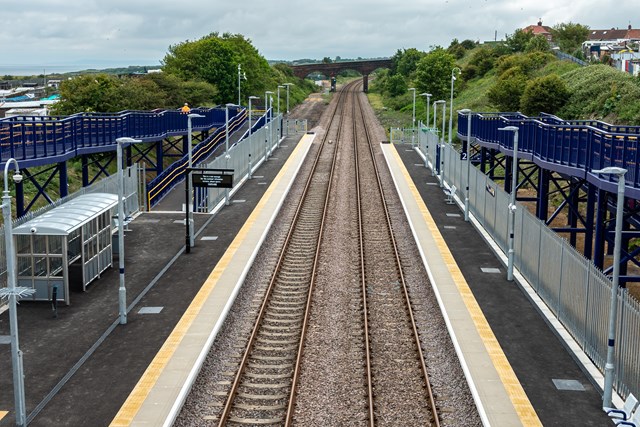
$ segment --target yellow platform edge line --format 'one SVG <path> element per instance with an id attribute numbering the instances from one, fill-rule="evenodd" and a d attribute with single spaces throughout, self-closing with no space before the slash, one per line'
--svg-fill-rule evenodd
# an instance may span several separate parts
<path id="1" fill-rule="evenodd" d="M 232 259 L 238 248 L 262 211 L 280 181 L 287 171 L 289 164 L 295 157 L 295 152 L 303 147 L 304 136 L 289 157 L 287 161 L 254 209 L 245 223 L 212 271 L 195 297 L 132 391 L 110 424 L 111 427 L 129 426 L 138 412 L 166 366 L 207 299 L 216 286 L 219 278 Z"/>
<path id="2" fill-rule="evenodd" d="M 2 420 L 9 412 L 7 411 L 0 411 L 0 420 Z"/>
<path id="3" fill-rule="evenodd" d="M 525 426 L 543 426 L 502 349 L 461 271 L 439 230 L 436 224 L 398 153 L 396 147 L 392 146 L 390 152 L 396 161 L 430 231 L 446 264 L 478 332 L 484 344 L 508 395 L 520 419 Z"/>

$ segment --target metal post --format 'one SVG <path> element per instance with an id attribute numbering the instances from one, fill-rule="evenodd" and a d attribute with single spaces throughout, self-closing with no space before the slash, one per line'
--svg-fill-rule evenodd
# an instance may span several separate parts
<path id="1" fill-rule="evenodd" d="M 466 186 L 465 190 L 464 211 L 464 218 L 467 223 L 469 220 L 469 202 L 470 180 L 470 155 L 471 133 L 471 110 L 467 109 L 464 109 L 459 112 L 467 116 L 467 130 L 466 153 L 466 181 L 465 179 Z"/>
<path id="2" fill-rule="evenodd" d="M 15 256 L 12 231 L 11 200 L 8 187 L 8 172 L 10 164 L 14 163 L 15 167 L 14 182 L 19 183 L 23 180 L 19 170 L 18 162 L 13 158 L 9 158 L 6 163 L 4 170 L 4 190 L 2 198 L 2 212 L 4 220 L 5 250 L 7 269 L 7 288 L 0 288 L 0 298 L 8 297 L 9 303 L 10 333 L 11 343 L 12 367 L 16 426 L 23 426 L 27 425 L 23 367 L 23 354 L 19 348 L 19 341 L 17 309 L 17 302 L 20 297 L 31 295 L 36 290 L 20 287 L 16 287 Z"/>
<path id="3" fill-rule="evenodd" d="M 237 105 L 241 105 L 241 64 L 238 64 L 238 101 Z"/>
<path id="4" fill-rule="evenodd" d="M 605 367 L 605 372 L 603 396 L 603 410 L 612 407 L 612 403 L 613 385 L 615 373 L 615 344 L 617 316 L 619 279 L 620 267 L 622 230 L 623 222 L 623 214 L 625 187 L 625 175 L 628 170 L 618 167 L 609 167 L 599 170 L 593 170 L 592 173 L 612 174 L 617 175 L 618 179 L 617 191 L 615 235 L 614 244 L 613 277 L 610 298 L 610 308 L 608 326 L 608 338 L 607 357 Z"/>
<path id="5" fill-rule="evenodd" d="M 277 113 L 276 117 L 277 123 L 277 146 L 279 149 L 279 145 L 281 136 L 281 129 L 280 122 L 281 124 L 280 117 L 280 96 L 279 91 L 280 93 L 280 88 L 286 87 L 282 85 L 278 85 L 277 88 Z"/>
<path id="6" fill-rule="evenodd" d="M 226 104 L 225 107 L 225 168 L 228 169 L 228 165 L 230 157 L 229 152 L 229 106 L 236 106 L 233 104 Z M 225 205 L 229 205 L 229 195 L 230 193 L 229 188 L 225 188 Z"/>
<path id="7" fill-rule="evenodd" d="M 444 188 L 445 178 L 445 163 L 444 159 L 445 155 L 445 128 L 446 106 L 446 101 L 443 101 L 442 104 L 443 109 L 442 114 L 442 129 L 440 149 L 441 149 L 440 161 L 441 165 L 441 179 L 440 186 Z"/>
<path id="8" fill-rule="evenodd" d="M 116 139 L 117 149 L 117 169 L 118 191 L 118 241 L 119 251 L 118 255 L 119 261 L 119 318 L 122 325 L 127 324 L 126 301 L 125 272 L 124 255 L 124 194 L 122 150 L 122 145 L 127 144 L 138 143 L 142 141 L 140 140 L 125 137 Z"/>
<path id="9" fill-rule="evenodd" d="M 507 281 L 513 281 L 514 253 L 514 234 L 515 222 L 516 200 L 517 188 L 518 166 L 518 134 L 519 128 L 515 126 L 508 126 L 503 128 L 499 128 L 500 131 L 512 131 L 514 134 L 512 167 L 512 178 L 510 196 L 510 202 L 508 206 L 509 213 L 508 222 L 508 254 L 507 277 Z"/>
<path id="10" fill-rule="evenodd" d="M 416 96 L 416 89 L 414 88 L 409 88 L 408 91 L 411 91 L 413 94 L 412 116 L 412 147 L 415 143 L 415 116 Z"/>
<path id="11" fill-rule="evenodd" d="M 432 95 L 433 94 L 427 93 L 423 93 L 419 94 L 422 96 L 426 96 L 427 99 L 426 104 L 426 115 L 425 122 L 428 128 L 429 122 L 429 117 L 430 113 L 429 109 L 430 105 L 430 99 Z"/>
<path id="12" fill-rule="evenodd" d="M 249 146 L 248 169 L 248 179 L 252 179 L 252 99 L 259 99 L 259 97 L 253 96 L 248 96 L 249 110 Z"/>
<path id="13" fill-rule="evenodd" d="M 270 147 L 271 145 L 269 127 L 270 129 L 269 116 L 269 99 L 270 99 L 269 95 L 271 95 L 275 92 L 269 91 L 265 91 L 265 130 L 267 131 L 266 140 L 265 156 L 265 160 L 267 160 L 270 154 Z"/>
<path id="14" fill-rule="evenodd" d="M 193 198 L 193 192 L 192 177 L 191 173 L 187 173 L 187 197 L 185 208 L 187 213 L 189 234 L 190 238 L 189 241 L 190 248 L 195 246 L 194 221 L 193 216 L 192 202 Z M 193 168 L 192 159 L 192 118 L 203 118 L 206 116 L 195 113 L 192 113 L 187 115 L 188 119 L 188 167 Z"/>
<path id="15" fill-rule="evenodd" d="M 456 67 L 455 66 L 452 70 L 451 75 L 451 89 L 450 108 L 449 127 L 448 142 L 451 146 L 452 140 L 452 125 L 453 105 L 454 83 L 456 79 L 454 72 L 455 74 L 456 70 L 459 75 L 461 72 L 460 68 Z"/>

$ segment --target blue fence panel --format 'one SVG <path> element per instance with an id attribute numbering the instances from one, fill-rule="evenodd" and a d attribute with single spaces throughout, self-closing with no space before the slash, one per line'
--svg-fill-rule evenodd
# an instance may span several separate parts
<path id="1" fill-rule="evenodd" d="M 10 158 L 14 158 L 20 162 L 21 168 L 57 162 L 85 153 L 115 150 L 115 140 L 120 137 L 130 137 L 142 139 L 146 141 L 155 141 L 171 135 L 186 134 L 188 115 L 176 110 L 132 111 L 127 110 L 115 113 L 80 113 L 64 117 L 39 117 L 23 116 L 0 119 L 0 166 Z M 225 122 L 225 108 L 201 108 L 191 110 L 206 117 L 193 120 L 194 130 L 205 130 L 220 127 Z M 237 115 L 237 109 L 231 108 L 230 117 Z"/>
<path id="2" fill-rule="evenodd" d="M 637 150 L 640 137 L 640 126 L 613 125 L 595 120 L 581 120 L 565 121 L 553 115 L 543 114 L 538 117 L 526 117 L 519 113 L 472 113 L 471 136 L 476 138 L 481 144 L 494 148 L 500 147 L 510 153 L 513 148 L 513 137 L 511 133 L 498 131 L 500 127 L 515 126 L 519 127 L 519 152 L 529 153 L 544 162 L 586 171 L 612 166 L 618 166 L 627 169 L 626 184 L 633 188 L 632 197 L 640 198 L 640 155 Z M 458 113 L 458 133 L 463 139 L 467 138 L 467 117 Z M 609 182 L 615 182 L 614 177 L 602 175 L 599 180 Z"/>

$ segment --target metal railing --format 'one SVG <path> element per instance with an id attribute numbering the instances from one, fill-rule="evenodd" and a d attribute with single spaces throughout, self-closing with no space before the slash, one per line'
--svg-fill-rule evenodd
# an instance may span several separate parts
<path id="1" fill-rule="evenodd" d="M 612 282 L 608 277 L 567 242 L 527 210 L 525 206 L 517 202 L 515 229 L 515 256 L 514 265 L 531 285 L 600 371 L 604 372 L 607 350 L 609 305 Z M 640 304 L 621 288 L 618 292 L 618 310 L 615 365 L 616 376 L 614 386 L 621 395 L 640 394 Z M 477 168 L 471 167 L 470 172 L 469 187 L 470 211 L 503 251 L 507 252 L 507 234 L 509 195 Z M 462 189 L 466 187 L 466 163 L 460 159 L 460 154 L 452 145 L 444 144 L 443 168 L 446 186 Z M 431 132 L 419 132 L 419 149 L 427 155 L 428 163 L 432 170 L 436 170 L 434 163 L 439 137 Z M 459 197 L 464 200 L 463 190 L 457 190 Z"/>

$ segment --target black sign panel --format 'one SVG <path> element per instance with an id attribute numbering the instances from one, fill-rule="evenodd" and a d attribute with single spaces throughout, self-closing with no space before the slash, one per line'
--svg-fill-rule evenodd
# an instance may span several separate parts
<path id="1" fill-rule="evenodd" d="M 233 174 L 213 173 L 212 172 L 200 173 L 192 172 L 192 183 L 194 187 L 219 188 L 232 188 L 233 184 Z"/>

